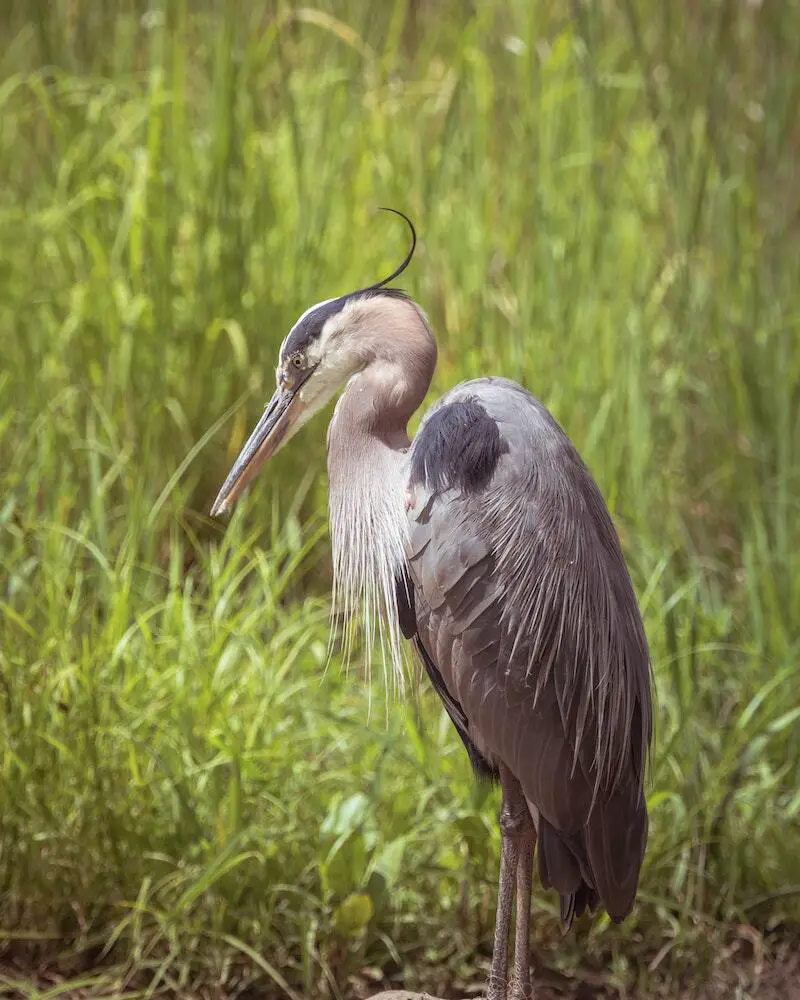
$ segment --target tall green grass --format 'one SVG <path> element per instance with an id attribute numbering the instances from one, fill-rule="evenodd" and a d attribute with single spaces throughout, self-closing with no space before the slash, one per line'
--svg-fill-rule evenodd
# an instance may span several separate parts
<path id="1" fill-rule="evenodd" d="M 271 467 L 225 529 L 207 521 L 208 504 L 270 389 L 278 343 L 307 305 L 374 280 L 403 255 L 405 234 L 374 206 L 390 203 L 414 215 L 422 241 L 406 285 L 428 312 L 441 345 L 435 395 L 462 378 L 497 372 L 519 380 L 547 402 L 585 455 L 615 513 L 647 622 L 658 690 L 658 736 L 650 784 L 651 836 L 636 916 L 612 931 L 601 917 L 578 947 L 596 952 L 624 983 L 642 981 L 648 948 L 666 947 L 676 968 L 730 921 L 768 930 L 800 921 L 800 517 L 800 319 L 797 154 L 799 5 L 576 3 L 339 2 L 298 8 L 285 3 L 64 3 L 7 3 L 0 19 L 0 464 L 0 934 L 10 955 L 56 955 L 64 967 L 112 962 L 117 985 L 149 991 L 261 979 L 292 995 L 345 994 L 374 967 L 432 988 L 468 971 L 490 940 L 498 843 L 495 794 L 474 787 L 464 755 L 433 695 L 426 691 L 399 706 L 326 660 L 329 571 L 324 513 L 324 420 L 315 421 Z M 554 901 L 542 895 L 535 925 L 543 956 L 556 965 L 573 945 L 553 942 Z"/>

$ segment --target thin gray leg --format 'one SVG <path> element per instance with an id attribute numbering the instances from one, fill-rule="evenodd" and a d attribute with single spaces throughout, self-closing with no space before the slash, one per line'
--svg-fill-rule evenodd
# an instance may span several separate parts
<path id="1" fill-rule="evenodd" d="M 517 867 L 516 919 L 514 966 L 508 1000 L 532 1000 L 533 992 L 530 976 L 530 930 L 532 883 L 533 856 L 536 839 L 535 829 L 529 816 L 527 833 L 520 840 Z"/>
<path id="2" fill-rule="evenodd" d="M 502 833 L 502 843 L 497 908 L 492 960 L 487 991 L 487 1000 L 507 1000 L 508 951 L 518 852 L 518 846 L 516 840 Z M 504 801 L 501 810 L 501 832 L 502 830 L 502 816 L 506 806 L 504 793 Z"/>
<path id="3" fill-rule="evenodd" d="M 493 955 L 487 991 L 487 1000 L 508 1000 L 508 956 L 512 906 L 516 887 L 518 895 L 517 928 L 515 946 L 515 966 L 513 999 L 530 997 L 530 979 L 528 961 L 528 948 L 533 839 L 533 823 L 519 783 L 505 765 L 500 764 L 500 776 L 503 798 L 500 814 L 502 846 Z M 519 900 L 520 893 L 523 901 L 523 915 L 520 921 Z M 517 984 L 518 980 L 523 990 L 527 988 L 527 993 L 520 993 Z M 524 936 L 524 946 L 519 946 Z"/>

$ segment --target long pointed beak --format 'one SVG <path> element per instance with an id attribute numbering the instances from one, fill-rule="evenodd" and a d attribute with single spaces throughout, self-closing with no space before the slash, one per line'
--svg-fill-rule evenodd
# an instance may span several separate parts
<path id="1" fill-rule="evenodd" d="M 213 518 L 229 509 L 267 460 L 275 454 L 297 422 L 304 409 L 302 401 L 298 397 L 296 389 L 286 389 L 278 388 L 271 398 L 263 414 L 237 458 L 215 500 L 210 513 Z"/>

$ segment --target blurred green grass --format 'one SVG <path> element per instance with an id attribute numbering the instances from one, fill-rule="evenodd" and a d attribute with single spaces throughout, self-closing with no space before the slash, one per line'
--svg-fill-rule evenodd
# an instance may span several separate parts
<path id="1" fill-rule="evenodd" d="M 474 787 L 462 749 L 429 691 L 386 710 L 382 692 L 326 663 L 329 570 L 325 524 L 324 421 L 312 423 L 252 491 L 224 532 L 204 512 L 271 387 L 277 344 L 307 305 L 374 280 L 402 256 L 404 233 L 373 208 L 393 204 L 414 216 L 422 241 L 406 285 L 429 313 L 441 347 L 435 395 L 460 379 L 498 372 L 521 381 L 550 405 L 590 464 L 617 518 L 652 642 L 658 697 L 658 740 L 650 780 L 651 838 L 636 916 L 613 932 L 598 918 L 587 943 L 630 985 L 648 974 L 636 956 L 667 942 L 674 963 L 696 962 L 713 927 L 742 922 L 766 931 L 800 921 L 800 517 L 800 314 L 797 181 L 799 5 L 568 3 L 342 0 L 315 8 L 278 3 L 87 3 L 63 0 L 47 4 L 6 3 L 0 16 L 0 459 L 4 484 L 0 501 L 0 938 L 9 948 L 113 959 L 122 983 L 157 990 L 251 975 L 302 995 L 341 994 L 363 966 L 402 971 L 408 983 L 461 975 L 490 940 L 497 861 L 496 795 Z M 550 944 L 556 923 L 551 899 L 539 898 L 536 937 L 553 965 L 570 942 Z"/>

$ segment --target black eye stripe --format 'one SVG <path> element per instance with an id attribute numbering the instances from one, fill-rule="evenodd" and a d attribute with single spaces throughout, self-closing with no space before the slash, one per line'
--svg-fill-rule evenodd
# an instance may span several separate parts
<path id="1" fill-rule="evenodd" d="M 327 320 L 341 310 L 347 297 L 341 297 L 315 307 L 296 323 L 286 340 L 285 347 L 285 355 L 290 359 L 296 353 L 303 354 L 309 345 L 317 341 Z"/>

